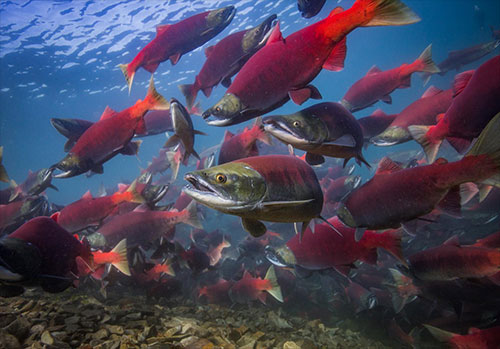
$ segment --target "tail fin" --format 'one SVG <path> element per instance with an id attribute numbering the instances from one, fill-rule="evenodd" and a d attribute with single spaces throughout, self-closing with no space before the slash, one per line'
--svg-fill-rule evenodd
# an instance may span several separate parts
<path id="1" fill-rule="evenodd" d="M 411 24 L 420 21 L 420 18 L 408 7 L 399 0 L 358 0 L 356 3 L 360 5 L 365 20 L 361 26 L 367 27 L 372 26 L 389 26 L 396 25 L 394 26 Z"/>
<path id="2" fill-rule="evenodd" d="M 150 82 L 147 94 L 145 99 L 143 100 L 146 102 L 150 105 L 149 109 L 152 110 L 167 110 L 171 107 L 169 103 L 163 96 L 159 94 L 155 88 L 153 76 L 152 76 L 150 80 Z"/>
<path id="3" fill-rule="evenodd" d="M 195 115 L 200 116 L 202 115 L 202 111 L 200 102 L 197 102 L 195 105 L 190 108 L 187 108 L 190 110 L 188 110 L 191 115 Z"/>
<path id="4" fill-rule="evenodd" d="M 128 70 L 129 65 L 127 64 L 120 64 L 118 65 L 124 75 L 128 86 L 129 94 L 130 95 L 131 90 L 131 86 L 134 78 L 135 72 L 129 72 L 129 68 Z"/>
<path id="5" fill-rule="evenodd" d="M 252 132 L 255 136 L 255 138 L 268 145 L 272 145 L 272 142 L 271 137 L 268 133 L 264 131 L 262 124 L 262 118 L 258 117 L 255 122 L 253 127 L 252 128 Z"/>
<path id="6" fill-rule="evenodd" d="M 418 63 L 417 67 L 418 67 L 417 71 L 422 72 L 430 73 L 432 74 L 441 72 L 438 66 L 433 62 L 431 48 L 432 50 L 432 44 L 431 44 L 426 47 L 426 48 L 417 59 Z"/>
<path id="7" fill-rule="evenodd" d="M 423 325 L 431 334 L 434 337 L 439 341 L 442 342 L 448 342 L 452 337 L 456 335 L 455 333 L 450 332 L 431 326 L 432 325 L 423 324 Z"/>
<path id="8" fill-rule="evenodd" d="M 389 291 L 391 292 L 394 311 L 398 313 L 408 304 L 414 300 L 418 294 L 418 289 L 413 285 L 413 281 L 408 277 L 403 274 L 397 269 L 389 268 L 391 274 L 395 284 L 387 284 L 387 286 L 390 286 Z"/>
<path id="9" fill-rule="evenodd" d="M 428 163 L 432 163 L 435 159 L 437 155 L 439 149 L 443 139 L 432 140 L 429 136 L 429 131 L 433 126 L 419 126 L 413 125 L 408 127 L 408 130 L 415 141 L 419 143 L 422 147 L 427 157 Z"/>
<path id="10" fill-rule="evenodd" d="M 280 302 L 283 302 L 283 299 L 281 289 L 277 281 L 277 279 L 273 265 L 271 265 L 268 270 L 266 274 L 264 279 L 270 281 L 271 287 L 271 289 L 265 290 L 270 294 L 274 297 L 274 298 Z"/>
<path id="11" fill-rule="evenodd" d="M 3 159 L 3 146 L 0 146 L 0 181 L 9 183 L 9 177 L 2 163 Z"/>
<path id="12" fill-rule="evenodd" d="M 482 131 L 477 140 L 471 149 L 466 155 L 467 156 L 487 155 L 489 159 L 493 161 L 497 171 L 495 175 L 482 182 L 484 184 L 498 186 L 500 185 L 500 143 L 498 140 L 498 136 L 500 133 L 500 112 L 495 115 L 495 116 Z"/>
<path id="13" fill-rule="evenodd" d="M 128 201 L 136 203 L 142 203 L 146 202 L 145 198 L 142 195 L 142 191 L 144 191 L 145 187 L 144 185 L 140 186 L 142 190 L 138 190 L 137 181 L 137 179 L 132 182 L 132 184 L 127 188 L 126 192 L 129 197 L 128 196 Z"/>
<path id="14" fill-rule="evenodd" d="M 195 201 L 191 201 L 190 203 L 184 211 L 185 211 L 186 215 L 184 222 L 185 223 L 192 226 L 196 228 L 203 229 L 203 226 L 198 217 L 196 203 Z"/>
<path id="15" fill-rule="evenodd" d="M 170 276 L 175 277 L 176 275 L 175 270 L 173 268 L 172 264 L 172 260 L 168 259 L 161 265 L 167 266 L 166 267 L 165 275 L 166 274 Z"/>
<path id="16" fill-rule="evenodd" d="M 423 86 L 426 86 L 430 80 L 430 79 L 432 75 L 432 74 L 425 72 L 420 74 L 420 77 L 423 81 Z"/>
<path id="17" fill-rule="evenodd" d="M 118 269 L 119 271 L 128 276 L 131 276 L 127 255 L 127 244 L 126 239 L 123 239 L 115 246 L 111 252 L 117 253 L 119 256 L 119 260 L 112 263 L 112 265 Z"/>
<path id="18" fill-rule="evenodd" d="M 170 151 L 166 152 L 167 161 L 171 164 L 170 165 L 172 172 L 171 182 L 175 181 L 178 175 L 178 173 L 180 165 L 180 160 L 181 154 L 179 148 L 176 152 Z"/>
<path id="19" fill-rule="evenodd" d="M 178 87 L 183 95 L 185 96 L 186 100 L 186 105 L 187 109 L 191 109 L 196 99 L 198 90 L 195 86 L 195 84 L 181 84 L 183 85 L 178 85 Z"/>
<path id="20" fill-rule="evenodd" d="M 403 234 L 402 229 L 392 229 L 379 233 L 373 234 L 373 242 L 369 243 L 374 247 L 378 247 L 384 249 L 396 258 L 406 266 L 407 263 L 403 256 L 402 250 L 401 241 Z M 366 234 L 364 235 L 368 237 L 372 237 L 372 235 Z"/>

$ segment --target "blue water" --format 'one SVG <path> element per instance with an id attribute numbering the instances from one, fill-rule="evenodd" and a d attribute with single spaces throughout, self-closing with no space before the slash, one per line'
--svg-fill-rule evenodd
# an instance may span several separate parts
<path id="1" fill-rule="evenodd" d="M 172 97 L 185 101 L 176 86 L 181 83 L 192 83 L 204 61 L 203 49 L 231 33 L 254 26 L 273 12 L 278 15 L 284 37 L 326 16 L 336 6 L 350 7 L 354 1 L 328 1 L 316 17 L 305 19 L 300 16 L 294 1 L 284 0 L 274 2 L 248 0 L 232 1 L 0 1 L 0 142 L 4 147 L 4 163 L 11 177 L 18 182 L 24 180 L 29 169 L 35 170 L 52 165 L 64 157 L 63 146 L 65 139 L 52 128 L 49 118 L 80 118 L 96 121 L 106 106 L 119 110 L 129 107 L 146 93 L 149 73 L 142 69 L 137 72 L 131 94 L 127 94 L 125 81 L 117 65 L 129 62 L 154 37 L 156 25 L 172 23 L 202 11 L 233 4 L 238 11 L 232 22 L 223 32 L 203 46 L 183 56 L 177 65 L 173 66 L 168 62 L 162 63 L 154 75 L 158 91 L 168 99 Z M 419 23 L 400 27 L 356 28 L 347 38 L 348 51 L 344 70 L 340 72 L 322 71 L 313 83 L 321 91 L 324 101 L 339 101 L 350 85 L 363 76 L 374 63 L 383 70 L 414 61 L 428 44 L 433 43 L 433 56 L 436 62 L 443 60 L 449 51 L 492 40 L 488 25 L 500 26 L 500 1 L 424 1 L 405 1 L 422 19 Z M 82 176 L 54 181 L 60 192 L 49 190 L 47 194 L 51 202 L 66 204 L 77 199 L 88 189 L 95 192 L 102 183 L 110 187 L 120 181 L 133 179 L 165 142 L 164 134 L 145 138 L 137 158 L 119 155 L 104 165 L 104 175 Z M 416 73 L 412 78 L 412 88 L 395 90 L 392 105 L 378 104 L 355 114 L 358 118 L 364 116 L 381 106 L 386 113 L 397 113 L 426 91 Z M 198 152 L 221 142 L 225 128 L 207 126 L 202 119 L 194 116 L 194 126 L 210 135 L 196 137 L 195 148 Z M 365 156 L 370 161 L 376 161 L 390 150 L 419 149 L 415 142 L 389 148 L 370 147 Z M 198 98 L 204 110 L 219 100 L 226 89 L 219 85 L 208 99 L 200 93 Z M 443 89 L 449 88 L 454 75 L 452 71 L 444 77 L 432 77 L 431 84 Z M 292 113 L 302 108 L 289 102 L 273 113 Z M 483 28 L 474 13 L 473 5 L 478 5 L 484 14 Z M 487 57 L 464 68 L 471 69 L 479 66 Z M 228 128 L 233 132 L 241 129 L 247 124 L 241 124 Z M 308 101 L 302 107 L 312 105 L 317 101 Z M 361 174 L 369 175 L 364 169 Z"/>

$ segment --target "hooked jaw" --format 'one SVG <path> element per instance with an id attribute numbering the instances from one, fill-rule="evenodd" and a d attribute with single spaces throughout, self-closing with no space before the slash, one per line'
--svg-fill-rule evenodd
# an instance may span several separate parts
<path id="1" fill-rule="evenodd" d="M 272 246 L 268 245 L 265 249 L 265 256 L 268 261 L 274 265 L 280 267 L 289 267 L 293 266 L 297 263 L 295 257 L 293 253 L 286 245 L 275 250 Z"/>
<path id="2" fill-rule="evenodd" d="M 227 208 L 231 208 L 238 205 L 238 202 L 234 201 L 235 200 L 225 198 L 223 194 L 219 191 L 212 185 L 199 176 L 192 173 L 187 173 L 183 178 L 190 183 L 181 190 L 186 194 L 195 200 L 207 206 L 219 209 Z"/>
<path id="3" fill-rule="evenodd" d="M 287 124 L 278 120 L 273 120 L 272 118 L 268 118 L 263 120 L 264 126 L 265 131 L 269 133 L 281 141 L 288 144 L 297 145 L 307 145 L 311 143 L 306 140 L 298 135 L 291 129 L 287 125 Z"/>

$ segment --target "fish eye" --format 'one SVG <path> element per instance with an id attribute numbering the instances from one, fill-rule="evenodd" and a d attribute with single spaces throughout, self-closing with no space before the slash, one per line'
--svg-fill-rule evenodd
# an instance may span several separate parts
<path id="1" fill-rule="evenodd" d="M 216 112 L 220 112 L 221 110 L 221 109 L 218 105 L 215 109 Z"/>
<path id="2" fill-rule="evenodd" d="M 295 127 L 298 127 L 302 124 L 298 121 L 295 121 L 291 124 Z"/>
<path id="3" fill-rule="evenodd" d="M 227 177 L 223 174 L 219 174 L 221 173 L 217 174 L 215 178 L 217 183 L 225 183 L 227 179 Z"/>

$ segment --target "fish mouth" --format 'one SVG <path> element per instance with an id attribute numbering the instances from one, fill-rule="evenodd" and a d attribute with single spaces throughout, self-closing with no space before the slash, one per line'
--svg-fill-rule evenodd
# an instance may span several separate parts
<path id="1" fill-rule="evenodd" d="M 57 179 L 64 178 L 69 178 L 75 176 L 76 174 L 74 170 L 69 170 L 56 174 L 52 174 L 53 178 L 59 178 Z M 55 168 L 54 169 L 55 171 Z"/>
<path id="2" fill-rule="evenodd" d="M 236 13 L 236 8 L 233 6 L 229 6 L 230 10 L 230 12 L 225 22 L 225 24 L 229 24 L 231 22 L 234 17 Z"/>
<path id="3" fill-rule="evenodd" d="M 389 140 L 385 138 L 381 137 L 375 137 L 370 140 L 371 143 L 377 146 L 392 146 L 397 144 L 400 143 L 399 140 Z"/>
<path id="4" fill-rule="evenodd" d="M 272 264 L 278 267 L 290 267 L 294 265 L 290 263 L 287 263 L 285 260 L 272 246 L 269 245 L 265 247 L 265 256 L 268 261 Z"/>
<path id="5" fill-rule="evenodd" d="M 237 117 L 241 114 L 237 113 L 231 117 L 218 116 L 214 115 L 211 113 L 211 109 L 205 111 L 202 115 L 203 118 L 208 125 L 215 126 L 229 126 L 237 123 Z"/>
<path id="6" fill-rule="evenodd" d="M 262 45 L 267 42 L 267 41 L 272 33 L 272 30 L 270 30 L 272 27 L 273 22 L 276 18 L 277 20 L 277 15 L 274 14 L 270 16 L 260 25 L 265 33 L 265 34 L 261 40 L 258 44 L 258 45 Z"/>
<path id="7" fill-rule="evenodd" d="M 308 145 L 315 143 L 308 141 L 297 134 L 290 128 L 288 126 L 286 123 L 275 120 L 268 119 L 263 120 L 264 126 L 265 131 L 271 134 L 282 142 L 294 145 Z"/>
<path id="8" fill-rule="evenodd" d="M 185 194 L 189 196 L 195 200 L 205 205 L 213 208 L 217 208 L 236 209 L 237 207 L 241 207 L 241 203 L 231 199 L 227 198 L 214 187 L 209 183 L 202 178 L 189 173 L 184 176 L 185 180 L 189 182 L 182 190 Z"/>

